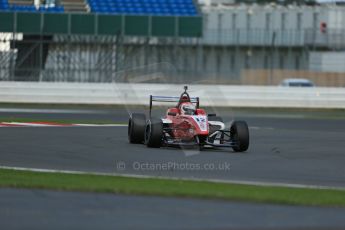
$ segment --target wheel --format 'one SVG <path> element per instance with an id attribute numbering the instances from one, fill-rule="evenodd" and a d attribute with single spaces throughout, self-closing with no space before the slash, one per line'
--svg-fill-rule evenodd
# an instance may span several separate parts
<path id="1" fill-rule="evenodd" d="M 222 117 L 218 116 L 209 116 L 208 119 L 208 121 L 216 121 L 223 122 L 223 121 Z"/>
<path id="2" fill-rule="evenodd" d="M 198 138 L 200 144 L 205 144 L 205 143 L 207 140 L 208 136 L 203 135 L 199 135 Z"/>
<path id="3" fill-rule="evenodd" d="M 154 118 L 147 120 L 146 124 L 145 133 L 145 143 L 148 147 L 157 148 L 161 147 L 162 142 L 163 128 L 163 124 L 161 120 L 162 119 L 157 119 Z"/>
<path id="4" fill-rule="evenodd" d="M 243 152 L 247 150 L 249 146 L 249 131 L 247 123 L 244 121 L 237 121 L 233 122 L 230 129 L 230 133 L 231 139 L 238 143 L 238 145 L 233 147 L 233 150 L 236 152 Z"/>
<path id="5" fill-rule="evenodd" d="M 204 150 L 204 146 L 206 142 L 208 137 L 203 135 L 199 135 L 198 137 L 199 143 L 199 150 L 202 151 Z"/>
<path id="6" fill-rule="evenodd" d="M 146 123 L 146 118 L 145 114 L 137 113 L 132 113 L 129 119 L 128 126 L 128 139 L 130 143 L 142 143 L 144 140 L 144 135 Z"/>

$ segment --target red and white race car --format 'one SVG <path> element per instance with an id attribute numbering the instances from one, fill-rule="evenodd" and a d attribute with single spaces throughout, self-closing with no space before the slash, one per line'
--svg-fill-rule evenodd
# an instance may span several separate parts
<path id="1" fill-rule="evenodd" d="M 206 114 L 204 109 L 199 108 L 199 97 L 190 97 L 185 86 L 184 91 L 180 97 L 150 96 L 150 104 L 149 119 L 146 119 L 145 114 L 139 113 L 132 113 L 129 119 L 128 128 L 128 137 L 130 143 L 143 143 L 150 147 L 154 147 L 158 148 L 162 146 L 199 146 L 201 150 L 204 146 L 222 147 L 230 147 L 237 152 L 242 152 L 247 150 L 249 146 L 249 131 L 246 121 L 232 121 L 230 128 L 226 128 L 222 118 L 212 114 Z M 151 116 L 152 104 L 154 101 L 165 102 L 174 102 L 178 104 L 175 107 L 169 108 L 163 118 L 155 118 Z"/>

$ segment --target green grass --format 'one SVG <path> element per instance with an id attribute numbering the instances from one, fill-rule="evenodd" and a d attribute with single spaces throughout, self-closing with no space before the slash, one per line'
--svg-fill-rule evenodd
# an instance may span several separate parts
<path id="1" fill-rule="evenodd" d="M 25 188 L 33 188 L 57 190 L 108 193 L 114 193 L 136 195 L 164 196 L 169 197 L 183 197 L 240 201 L 264 203 L 321 206 L 345 207 L 345 190 L 317 189 L 277 187 L 272 187 L 219 183 L 196 181 L 148 178 L 137 178 L 118 176 L 108 176 L 84 174 L 49 173 L 4 169 L 0 169 L 0 187 Z"/>

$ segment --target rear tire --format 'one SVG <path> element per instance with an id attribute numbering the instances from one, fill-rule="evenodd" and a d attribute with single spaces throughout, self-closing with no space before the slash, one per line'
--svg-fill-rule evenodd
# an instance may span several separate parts
<path id="1" fill-rule="evenodd" d="M 163 128 L 163 124 L 161 120 L 162 119 L 156 119 L 155 118 L 147 120 L 145 131 L 145 144 L 149 147 L 153 148 L 157 148 L 161 147 L 162 143 Z"/>
<path id="2" fill-rule="evenodd" d="M 144 135 L 146 123 L 146 118 L 145 114 L 137 113 L 132 113 L 129 119 L 128 126 L 128 139 L 130 143 L 142 143 L 144 140 Z"/>
<path id="3" fill-rule="evenodd" d="M 249 131 L 247 123 L 244 121 L 236 121 L 232 123 L 230 130 L 231 139 L 238 143 L 238 145 L 233 147 L 233 150 L 236 152 L 243 152 L 247 150 L 249 146 Z"/>

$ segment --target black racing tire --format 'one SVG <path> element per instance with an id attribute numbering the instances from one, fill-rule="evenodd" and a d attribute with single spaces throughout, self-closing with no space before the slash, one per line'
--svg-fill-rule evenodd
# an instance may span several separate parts
<path id="1" fill-rule="evenodd" d="M 223 122 L 223 121 L 222 117 L 218 116 L 209 116 L 208 119 L 208 121 L 216 121 Z"/>
<path id="2" fill-rule="evenodd" d="M 163 128 L 163 124 L 161 119 L 154 118 L 150 118 L 152 119 L 147 120 L 146 124 L 145 133 L 145 144 L 148 146 L 146 147 L 156 148 L 160 148 L 162 144 Z"/>
<path id="3" fill-rule="evenodd" d="M 208 136 L 204 135 L 200 135 L 198 136 L 199 142 L 199 144 L 205 144 L 207 140 Z"/>
<path id="4" fill-rule="evenodd" d="M 236 152 L 243 152 L 249 149 L 249 131 L 247 123 L 244 121 L 234 121 L 231 126 L 230 129 L 230 133 L 231 139 L 238 143 L 238 145 L 233 147 L 233 150 Z"/>
<path id="5" fill-rule="evenodd" d="M 199 142 L 199 151 L 203 151 L 205 147 L 206 141 L 208 140 L 208 136 L 203 135 L 199 135 L 201 136 L 198 136 Z"/>
<path id="6" fill-rule="evenodd" d="M 146 118 L 145 114 L 139 113 L 132 113 L 129 119 L 128 126 L 128 139 L 130 143 L 136 143 L 134 144 L 143 143 L 146 124 Z"/>

